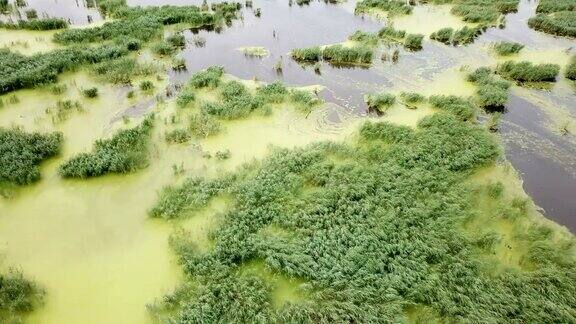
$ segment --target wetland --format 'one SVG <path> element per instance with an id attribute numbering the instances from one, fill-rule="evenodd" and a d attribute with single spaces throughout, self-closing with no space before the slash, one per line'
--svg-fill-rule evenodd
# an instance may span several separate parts
<path id="1" fill-rule="evenodd" d="M 0 1 L 0 322 L 17 323 L 385 322 L 576 322 L 576 252 L 574 234 L 576 223 L 576 44 L 573 22 L 576 4 L 571 0 L 400 1 L 396 0 L 330 1 L 254 0 L 230 2 L 187 0 L 55 0 Z"/>

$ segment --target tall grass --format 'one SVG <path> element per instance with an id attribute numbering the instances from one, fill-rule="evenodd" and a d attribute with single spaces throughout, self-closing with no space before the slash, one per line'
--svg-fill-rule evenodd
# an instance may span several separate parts
<path id="1" fill-rule="evenodd" d="M 408 34 L 405 39 L 404 42 L 404 47 L 409 50 L 412 51 L 419 51 L 422 49 L 422 45 L 424 36 L 420 34 Z"/>
<path id="2" fill-rule="evenodd" d="M 97 177 L 112 173 L 129 173 L 143 168 L 147 166 L 149 159 L 149 153 L 150 135 L 153 123 L 153 117 L 149 115 L 140 125 L 133 128 L 119 131 L 112 138 L 97 140 L 94 144 L 92 152 L 88 153 L 82 153 L 70 159 L 60 166 L 59 171 L 60 175 L 65 178 L 86 178 Z"/>
<path id="3" fill-rule="evenodd" d="M 490 111 L 499 110 L 504 106 L 508 99 L 510 83 L 502 80 L 498 80 L 496 76 L 490 68 L 479 68 L 468 75 L 468 81 L 475 83 L 478 87 L 476 94 L 477 94 L 480 106 Z"/>
<path id="4" fill-rule="evenodd" d="M 527 24 L 533 29 L 554 35 L 572 37 L 576 37 L 576 11 L 561 11 L 548 14 L 541 13 L 529 19 Z"/>
<path id="5" fill-rule="evenodd" d="M 291 57 L 298 62 L 318 62 L 321 58 L 335 65 L 358 64 L 370 64 L 372 61 L 373 51 L 369 46 L 363 45 L 348 47 L 340 45 L 332 45 L 324 48 L 316 47 L 291 50 Z"/>
<path id="6" fill-rule="evenodd" d="M 508 56 L 510 55 L 519 53 L 524 47 L 524 45 L 516 42 L 511 42 L 503 41 L 501 42 L 493 43 L 492 46 L 493 49 L 498 55 L 503 56 Z"/>
<path id="7" fill-rule="evenodd" d="M 565 74 L 566 78 L 576 81 L 576 55 L 572 57 L 570 62 L 566 67 Z"/>
<path id="8" fill-rule="evenodd" d="M 53 30 L 64 29 L 68 27 L 68 24 L 66 20 L 59 18 L 43 18 L 45 19 L 21 20 L 16 23 L 0 22 L 0 28 L 13 29 L 38 30 L 43 30 L 41 31 L 49 30 Z"/>
<path id="9" fill-rule="evenodd" d="M 18 185 L 25 185 L 30 184 L 39 180 L 41 176 L 39 166 L 44 160 L 59 154 L 63 140 L 62 134 L 58 133 L 43 134 L 39 133 L 27 133 L 19 129 L 15 128 L 10 129 L 0 128 L 0 183 L 6 183 Z"/>
<path id="10" fill-rule="evenodd" d="M 367 12 L 371 10 L 376 9 L 388 12 L 388 14 L 392 16 L 397 15 L 404 15 L 412 13 L 412 6 L 405 1 L 399 0 L 363 0 L 356 3 L 355 13 Z"/>
<path id="11" fill-rule="evenodd" d="M 462 28 L 455 31 L 453 28 L 443 28 L 435 32 L 430 35 L 430 39 L 438 41 L 447 45 L 467 45 L 472 43 L 484 32 L 484 27 L 470 27 L 466 26 Z"/>
<path id="12" fill-rule="evenodd" d="M 520 62 L 507 61 L 499 65 L 497 69 L 498 74 L 505 78 L 520 82 L 555 82 L 561 68 L 556 64 L 535 64 L 526 61 Z"/>
<path id="13" fill-rule="evenodd" d="M 380 93 L 376 94 L 372 94 L 365 96 L 365 102 L 369 109 L 375 110 L 381 113 L 383 113 L 395 103 L 396 99 L 394 95 L 387 93 Z"/>
<path id="14" fill-rule="evenodd" d="M 123 57 L 121 58 L 96 64 L 91 69 L 92 73 L 98 77 L 108 82 L 119 84 L 130 84 L 134 78 L 141 77 L 150 76 L 159 70 L 159 67 L 152 63 L 138 62 L 135 58 L 129 57 Z"/>

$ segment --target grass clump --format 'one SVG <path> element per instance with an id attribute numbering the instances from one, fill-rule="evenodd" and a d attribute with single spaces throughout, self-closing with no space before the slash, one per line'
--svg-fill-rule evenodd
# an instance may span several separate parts
<path id="1" fill-rule="evenodd" d="M 166 131 L 165 138 L 166 142 L 171 143 L 184 143 L 190 140 L 191 137 L 189 133 L 186 129 L 174 129 L 174 130 L 167 132 Z"/>
<path id="2" fill-rule="evenodd" d="M 536 12 L 539 13 L 550 13 L 566 11 L 576 11 L 576 1 L 572 0 L 540 0 L 537 7 Z"/>
<path id="3" fill-rule="evenodd" d="M 365 102 L 369 109 L 375 110 L 381 113 L 383 113 L 395 103 L 396 99 L 394 95 L 387 93 L 380 93 L 376 94 L 370 94 L 365 97 Z"/>
<path id="4" fill-rule="evenodd" d="M 348 37 L 349 40 L 352 41 L 358 42 L 366 46 L 375 46 L 378 44 L 379 40 L 379 35 L 377 34 L 366 32 L 359 30 L 358 30 Z"/>
<path id="5" fill-rule="evenodd" d="M 422 45 L 424 36 L 420 34 L 408 34 L 405 39 L 404 42 L 404 47 L 407 49 L 411 51 L 419 51 L 422 49 Z"/>
<path id="6" fill-rule="evenodd" d="M 389 16 L 400 15 L 404 15 L 411 14 L 412 10 L 412 6 L 407 3 L 407 2 L 399 0 L 363 0 L 356 3 L 355 13 L 367 13 L 375 9 L 385 11 L 387 12 Z"/>
<path id="7" fill-rule="evenodd" d="M 150 76 L 151 75 L 158 71 L 159 67 L 151 63 L 146 63 L 138 62 L 135 58 L 127 57 L 123 57 L 121 58 L 96 64 L 91 69 L 92 73 L 106 81 L 117 84 L 130 84 L 134 78 Z"/>
<path id="8" fill-rule="evenodd" d="M 443 28 L 435 32 L 430 35 L 430 39 L 435 40 L 444 44 L 448 45 L 452 44 L 452 37 L 454 33 L 454 29 L 449 27 L 445 28 Z"/>
<path id="9" fill-rule="evenodd" d="M 49 30 L 53 30 L 64 29 L 68 27 L 68 23 L 66 20 L 59 18 L 44 18 L 46 19 L 21 20 L 16 23 L 0 22 L 0 28 L 11 29 L 37 30 L 44 31 Z"/>
<path id="10" fill-rule="evenodd" d="M 451 10 L 452 14 L 456 15 L 461 17 L 463 21 L 471 23 L 476 23 L 492 25 L 496 24 L 501 15 L 517 11 L 519 0 L 465 0 L 461 1 L 457 1 Z"/>
<path id="11" fill-rule="evenodd" d="M 576 81 L 576 55 L 572 57 L 570 62 L 567 66 L 565 72 L 565 77 L 571 80 L 572 80 Z"/>
<path id="12" fill-rule="evenodd" d="M 561 68 L 556 64 L 534 64 L 528 61 L 518 62 L 508 61 L 499 65 L 497 69 L 497 73 L 506 79 L 510 79 L 521 83 L 530 82 L 555 82 Z"/>
<path id="13" fill-rule="evenodd" d="M 507 56 L 519 53 L 524 47 L 524 45 L 519 43 L 513 42 L 501 41 L 503 42 L 499 42 L 492 44 L 493 51 L 494 50 L 498 55 L 503 56 Z"/>
<path id="14" fill-rule="evenodd" d="M 192 135 L 199 138 L 206 138 L 218 134 L 222 129 L 220 122 L 214 117 L 210 115 L 202 113 L 191 115 L 188 128 Z"/>
<path id="15" fill-rule="evenodd" d="M 398 30 L 393 27 L 394 26 L 385 26 L 378 31 L 378 36 L 382 38 L 394 40 L 398 41 L 404 39 L 405 35 L 406 37 L 406 32 L 402 30 Z"/>
<path id="16" fill-rule="evenodd" d="M 488 68 L 483 67 L 476 70 L 468 75 L 468 81 L 475 83 L 478 87 L 476 94 L 477 94 L 480 106 L 489 110 L 499 110 L 504 106 L 508 99 L 510 83 L 502 80 L 498 80 L 492 70 Z"/>
<path id="17" fill-rule="evenodd" d="M 98 88 L 94 87 L 90 87 L 92 88 L 83 89 L 82 92 L 83 96 L 87 98 L 94 98 L 98 97 Z"/>
<path id="18" fill-rule="evenodd" d="M 322 49 L 319 47 L 309 47 L 311 48 L 307 48 L 293 49 L 290 54 L 293 59 L 299 62 L 316 62 L 320 60 L 322 56 Z"/>
<path id="19" fill-rule="evenodd" d="M 373 50 L 367 46 L 363 46 L 345 47 L 341 45 L 332 45 L 324 48 L 322 52 L 322 58 L 327 61 L 333 64 L 371 64 L 373 55 Z"/>
<path id="20" fill-rule="evenodd" d="M 20 323 L 23 315 L 32 311 L 43 301 L 45 293 L 37 284 L 24 278 L 21 273 L 14 271 L 10 271 L 6 274 L 0 274 L 0 321 L 4 323 Z"/>
<path id="21" fill-rule="evenodd" d="M 473 104 L 469 100 L 456 96 L 435 95 L 430 97 L 429 101 L 433 108 L 448 112 L 455 116 L 460 120 L 465 121 L 471 120 L 475 114 L 475 109 Z"/>
<path id="22" fill-rule="evenodd" d="M 576 37 L 576 11 L 565 11 L 549 14 L 538 14 L 528 20 L 529 27 L 539 31 L 558 36 Z"/>
<path id="23" fill-rule="evenodd" d="M 66 100 L 58 100 L 55 107 L 50 107 L 46 109 L 46 113 L 52 115 L 52 122 L 56 124 L 61 123 L 65 121 L 69 118 L 72 113 L 77 112 L 82 112 L 83 110 L 82 106 L 78 101 Z"/>
<path id="24" fill-rule="evenodd" d="M 401 100 L 405 103 L 408 104 L 417 104 L 426 101 L 426 97 L 418 93 L 412 92 L 402 92 L 400 95 Z"/>
<path id="25" fill-rule="evenodd" d="M 26 185 L 38 181 L 40 177 L 39 165 L 43 161 L 58 154 L 61 149 L 63 138 L 61 133 L 52 133 L 48 134 L 34 133 L 27 133 L 19 129 L 15 128 L 8 129 L 0 128 L 0 184 L 5 183 L 17 185 Z"/>
<path id="26" fill-rule="evenodd" d="M 220 66 L 212 66 L 203 71 L 197 73 L 192 76 L 188 84 L 195 89 L 209 87 L 216 87 L 220 84 L 220 80 L 224 73 L 224 68 Z"/>
<path id="27" fill-rule="evenodd" d="M 152 81 L 148 80 L 143 80 L 145 81 L 141 81 L 139 85 L 140 90 L 144 92 L 149 92 L 153 90 L 154 89 L 154 85 Z"/>
<path id="28" fill-rule="evenodd" d="M 483 33 L 484 29 L 483 27 L 470 27 L 466 26 L 460 29 L 456 30 L 452 28 L 443 28 L 435 32 L 430 35 L 430 39 L 443 43 L 447 45 L 467 45 L 472 43 Z"/>
<path id="29" fill-rule="evenodd" d="M 140 125 L 133 128 L 119 131 L 112 138 L 97 140 L 94 144 L 92 152 L 88 153 L 82 153 L 70 159 L 59 167 L 59 172 L 62 177 L 67 178 L 86 178 L 97 177 L 112 173 L 129 173 L 143 168 L 147 166 L 149 158 L 149 150 L 150 136 L 153 124 L 153 117 L 147 117 Z"/>

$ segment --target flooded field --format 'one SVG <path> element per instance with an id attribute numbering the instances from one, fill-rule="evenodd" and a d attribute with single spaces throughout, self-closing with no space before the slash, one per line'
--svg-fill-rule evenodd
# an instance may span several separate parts
<path id="1" fill-rule="evenodd" d="M 428 102 L 413 107 L 398 99 L 384 114 L 368 108 L 365 96 L 379 91 L 399 95 L 411 91 L 427 97 L 437 95 L 473 97 L 478 89 L 466 76 L 479 67 L 494 66 L 507 60 L 558 64 L 564 69 L 576 53 L 575 39 L 550 36 L 529 28 L 526 20 L 535 15 L 537 2 L 520 0 L 517 12 L 507 14 L 504 28 L 489 28 L 469 46 L 449 46 L 427 39 L 432 32 L 448 26 L 455 29 L 476 26 L 452 14 L 450 5 L 416 5 L 409 16 L 355 14 L 356 1 L 332 3 L 316 1 L 303 5 L 281 0 L 257 0 L 243 3 L 237 17 L 221 28 L 183 28 L 180 24 L 162 29 L 166 37 L 181 28 L 186 42 L 174 56 L 156 55 L 146 46 L 134 53 L 136 61 L 157 64 L 159 72 L 137 75 L 125 85 L 106 83 L 89 67 L 76 67 L 57 76 L 57 85 L 11 91 L 0 95 L 0 128 L 17 127 L 27 132 L 62 132 L 64 140 L 59 154 L 40 165 L 40 181 L 10 190 L 0 198 L 0 270 L 16 268 L 46 291 L 44 303 L 23 317 L 25 323 L 150 323 L 167 320 L 201 322 L 198 317 L 171 314 L 184 304 L 192 313 L 198 303 L 185 299 L 198 293 L 207 306 L 219 301 L 212 285 L 217 280 L 200 270 L 204 263 L 223 271 L 221 289 L 237 292 L 239 303 L 226 306 L 231 312 L 244 303 L 271 310 L 265 319 L 296 318 L 292 311 L 314 312 L 314 301 L 343 300 L 325 307 L 348 309 L 348 290 L 339 295 L 332 290 L 319 290 L 325 283 L 338 287 L 352 272 L 337 267 L 362 263 L 356 254 L 378 255 L 369 240 L 347 250 L 341 265 L 326 256 L 342 247 L 320 248 L 307 227 L 309 219 L 293 220 L 287 214 L 304 212 L 312 200 L 321 214 L 335 207 L 309 197 L 325 189 L 318 179 L 294 180 L 298 175 L 275 178 L 295 187 L 286 189 L 286 203 L 271 206 L 264 192 L 244 201 L 219 192 L 202 203 L 192 194 L 181 192 L 187 203 L 198 207 L 178 210 L 180 217 L 151 217 L 167 186 L 186 186 L 187 180 L 198 177 L 212 179 L 234 174 L 228 195 L 239 197 L 267 181 L 265 170 L 291 165 L 278 150 L 312 148 L 310 174 L 326 168 L 343 172 L 358 151 L 380 162 L 390 144 L 382 145 L 382 152 L 370 152 L 363 140 L 357 131 L 366 121 L 387 122 L 412 130 L 424 128 L 418 124 L 442 110 Z M 537 269 L 538 260 L 522 261 L 532 256 L 522 229 L 531 228 L 534 219 L 557 232 L 546 237 L 569 256 L 574 252 L 568 245 L 576 228 L 576 84 L 560 75 L 557 82 L 542 88 L 512 85 L 496 137 L 505 153 L 495 161 L 469 171 L 470 178 L 455 176 L 445 183 L 443 204 L 461 194 L 460 183 L 480 197 L 449 208 L 464 208 L 477 204 L 470 213 L 481 217 L 463 225 L 465 236 L 475 238 L 477 228 L 500 234 L 492 255 L 481 257 L 505 269 Z M 198 111 L 219 103 L 227 85 L 241 86 L 243 96 L 257 99 L 259 88 L 279 80 L 287 87 L 282 96 L 305 93 L 322 101 L 303 110 L 296 99 L 282 99 L 259 108 L 244 118 L 220 118 L 216 135 L 193 136 L 180 143 L 169 143 L 167 134 L 201 117 L 191 108 L 182 108 L 178 101 L 198 72 L 217 65 L 226 71 L 217 87 L 193 90 L 194 108 Z M 134 172 L 83 179 L 66 179 L 61 176 L 61 164 L 93 148 L 94 142 L 140 124 L 151 112 L 154 126 L 150 138 L 150 160 Z M 376 47 L 372 64 L 365 66 L 337 66 L 323 60 L 315 64 L 298 64 L 289 53 L 297 48 L 345 43 L 356 30 L 377 33 L 384 25 L 426 36 L 421 51 L 409 51 L 394 43 Z M 0 21 L 11 23 L 26 17 L 26 12 L 33 8 L 41 18 L 61 18 L 77 29 L 101 26 L 106 20 L 94 1 L 30 0 L 1 16 Z M 43 54 L 67 47 L 52 40 L 57 31 L 0 29 L 0 47 L 23 55 Z M 403 291 L 371 291 L 369 294 L 393 296 L 381 314 L 402 309 L 409 322 L 436 318 L 440 312 L 427 306 L 394 304 Z M 339 225 L 346 229 L 320 228 L 317 236 L 336 240 L 380 228 L 366 215 L 366 227 L 359 227 L 343 219 Z M 201 1 L 174 0 L 127 0 L 130 7 L 203 5 Z M 491 43 L 499 41 L 521 42 L 525 47 L 519 54 L 503 58 L 492 52 Z M 267 291 L 270 297 L 265 303 L 243 293 L 244 278 L 249 278 L 250 292 Z M 319 259 L 323 266 L 333 266 L 331 274 L 314 273 L 307 257 Z M 532 218 L 516 220 L 512 217 L 493 220 L 496 214 L 514 213 L 507 208 L 517 208 Z M 259 198 L 268 218 L 256 218 L 247 207 Z M 368 210 L 387 219 L 389 211 L 374 211 L 367 206 L 354 206 L 354 218 Z M 346 148 L 316 148 L 310 144 L 329 141 L 351 146 Z M 482 191 L 498 182 L 506 194 L 493 196 Z M 241 223 L 229 214 L 231 210 L 255 219 Z M 240 252 L 225 251 L 236 234 Z M 366 190 L 353 172 L 347 178 L 361 191 Z M 420 182 L 393 168 L 399 178 L 411 184 Z M 480 123 L 488 123 L 490 112 L 478 111 Z M 398 49 L 398 62 L 381 59 Z M 295 248 L 300 254 L 291 257 L 282 244 Z M 372 168 L 357 169 L 358 174 L 374 175 Z M 97 88 L 96 98 L 86 96 L 86 89 Z M 169 68 L 177 58 L 186 69 Z M 255 227 L 250 237 L 239 229 Z M 301 242 L 289 239 L 290 235 L 303 235 Z M 401 205 L 395 211 L 412 216 Z M 364 276 L 353 289 L 366 284 Z M 389 268 L 407 266 L 400 261 Z M 315 161 L 318 151 L 325 160 Z M 374 310 L 354 309 L 367 314 Z M 269 218 L 285 215 L 287 220 Z M 424 199 L 422 205 L 436 205 Z M 358 322 L 370 322 L 368 315 Z M 406 254 L 398 247 L 397 256 Z M 450 253 L 440 249 L 431 253 Z"/>

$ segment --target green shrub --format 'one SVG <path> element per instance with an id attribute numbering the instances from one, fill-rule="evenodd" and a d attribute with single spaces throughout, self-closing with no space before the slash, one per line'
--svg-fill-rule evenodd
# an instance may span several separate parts
<path id="1" fill-rule="evenodd" d="M 184 143 L 190 140 L 191 136 L 190 135 L 186 129 L 176 129 L 165 133 L 165 138 L 166 142 L 171 143 Z"/>
<path id="2" fill-rule="evenodd" d="M 35 19 L 38 17 L 37 12 L 35 9 L 28 9 L 30 10 L 26 10 L 25 13 L 26 17 L 28 20 Z"/>
<path id="3" fill-rule="evenodd" d="M 129 173 L 143 168 L 147 166 L 149 159 L 149 150 L 150 136 L 153 124 L 153 117 L 147 117 L 140 125 L 133 128 L 119 131 L 111 139 L 105 139 L 97 140 L 94 144 L 92 152 L 88 153 L 82 153 L 72 158 L 60 166 L 59 171 L 60 175 L 65 178 L 86 178 L 97 177 L 112 173 Z"/>
<path id="4" fill-rule="evenodd" d="M 443 28 L 435 32 L 430 35 L 430 39 L 435 40 L 448 45 L 452 43 L 452 38 L 454 33 L 454 29 L 452 28 Z"/>
<path id="5" fill-rule="evenodd" d="M 487 24 L 492 25 L 496 24 L 498 19 L 501 15 L 517 11 L 519 0 L 464 0 L 462 1 L 458 1 L 451 11 L 454 14 L 461 17 L 465 22 Z"/>
<path id="6" fill-rule="evenodd" d="M 284 85 L 280 82 L 277 81 L 272 83 L 258 88 L 257 91 L 257 95 L 262 101 L 270 103 L 279 103 L 285 100 L 289 92 Z"/>
<path id="7" fill-rule="evenodd" d="M 374 123 L 370 122 L 365 122 L 361 127 L 359 132 L 361 137 L 368 140 L 381 140 L 390 143 L 397 143 L 411 139 L 413 135 L 413 131 L 410 127 L 397 125 L 387 122 L 378 122 Z"/>
<path id="8" fill-rule="evenodd" d="M 528 20 L 529 27 L 539 31 L 554 35 L 572 37 L 576 37 L 576 11 L 562 11 L 560 12 L 556 12 L 549 14 L 538 14 Z"/>
<path id="9" fill-rule="evenodd" d="M 409 50 L 412 51 L 418 51 L 422 49 L 422 44 L 424 36 L 419 34 L 408 34 L 404 42 L 404 47 Z"/>
<path id="10" fill-rule="evenodd" d="M 520 82 L 555 82 L 557 76 L 560 70 L 559 66 L 555 64 L 535 64 L 526 61 L 520 62 L 507 61 L 498 66 L 497 71 L 502 77 Z"/>
<path id="11" fill-rule="evenodd" d="M 198 72 L 192 76 L 189 82 L 189 85 L 194 88 L 216 87 L 220 84 L 220 80 L 224 73 L 223 67 L 219 66 L 212 66 L 203 71 Z"/>
<path id="12" fill-rule="evenodd" d="M 40 178 L 39 164 L 43 161 L 58 154 L 60 151 L 62 143 L 62 134 L 58 133 L 45 134 L 35 133 L 26 133 L 19 129 L 8 129 L 0 128 L 0 183 L 7 183 L 19 185 L 26 185 L 38 181 Z"/>
<path id="13" fill-rule="evenodd" d="M 82 90 L 82 93 L 84 97 L 89 98 L 96 98 L 98 95 L 98 88 L 94 87 L 90 88 Z"/>
<path id="14" fill-rule="evenodd" d="M 20 272 L 11 271 L 6 274 L 0 274 L 0 321 L 6 323 L 20 323 L 22 319 L 20 317 L 23 315 L 32 311 L 43 301 L 45 293 L 37 284 L 24 278 Z"/>
<path id="15" fill-rule="evenodd" d="M 394 95 L 386 93 L 380 93 L 378 94 L 373 94 L 365 96 L 365 101 L 369 109 L 373 109 L 382 113 L 386 111 L 390 107 L 394 104 L 396 99 Z"/>
<path id="16" fill-rule="evenodd" d="M 313 47 L 309 48 L 295 49 L 291 51 L 291 57 L 295 60 L 301 62 L 316 62 L 320 60 L 322 56 L 322 50 L 318 47 Z"/>
<path id="17" fill-rule="evenodd" d="M 143 80 L 145 81 L 140 82 L 139 87 L 141 91 L 148 92 L 154 89 L 154 85 L 151 81 L 147 80 Z"/>
<path id="18" fill-rule="evenodd" d="M 170 43 L 164 40 L 163 40 L 156 43 L 152 45 L 152 51 L 156 54 L 162 56 L 169 56 L 173 54 L 176 50 Z"/>
<path id="19" fill-rule="evenodd" d="M 576 81 L 576 55 L 574 56 L 573 56 L 569 64 L 567 65 L 565 73 L 566 78 Z"/>
<path id="20" fill-rule="evenodd" d="M 176 103 L 178 107 L 183 108 L 187 107 L 189 104 L 195 101 L 195 96 L 192 92 L 185 90 L 178 95 L 178 96 L 176 100 Z"/>
<path id="21" fill-rule="evenodd" d="M 397 0 L 363 0 L 356 3 L 355 13 L 367 12 L 372 9 L 377 9 L 387 11 L 389 15 L 406 15 L 412 13 L 412 6 L 408 5 L 405 1 Z"/>
<path id="22" fill-rule="evenodd" d="M 174 47 L 177 48 L 184 48 L 186 44 L 186 41 L 184 35 L 180 33 L 175 33 L 166 38 L 166 41 Z"/>
<path id="23" fill-rule="evenodd" d="M 494 43 L 492 46 L 493 50 L 499 55 L 502 56 L 506 56 L 519 53 L 524 47 L 524 45 L 519 43 L 502 41 L 503 42 Z"/>

